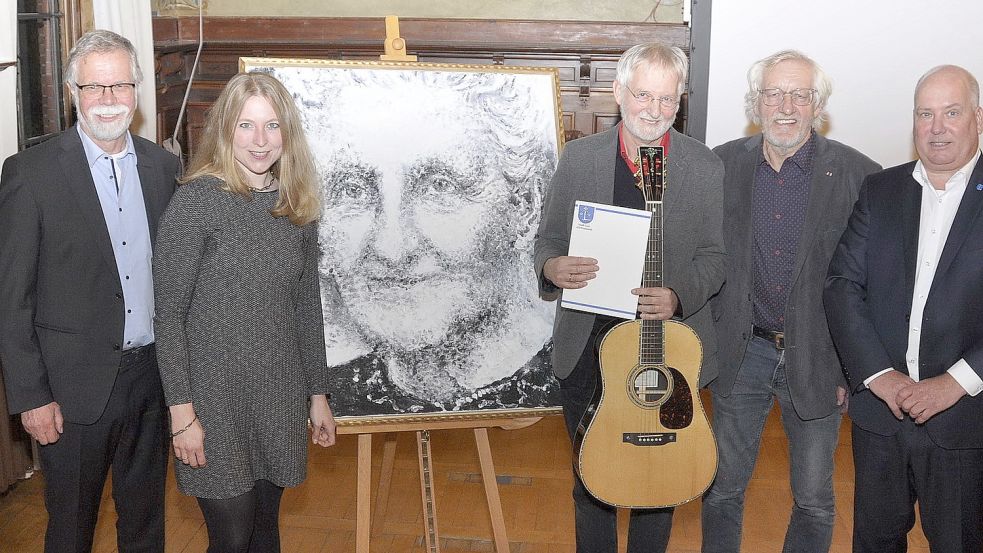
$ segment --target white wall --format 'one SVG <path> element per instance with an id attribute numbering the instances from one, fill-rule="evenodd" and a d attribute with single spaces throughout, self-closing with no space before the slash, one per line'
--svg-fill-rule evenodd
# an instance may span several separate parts
<path id="1" fill-rule="evenodd" d="M 754 0 L 714 0 L 712 7 L 709 88 L 706 143 L 712 147 L 751 132 L 743 108 L 743 96 L 747 89 L 746 71 L 753 62 L 781 49 L 796 48 L 816 60 L 833 80 L 833 94 L 828 105 L 830 124 L 827 136 L 857 148 L 886 167 L 914 159 L 911 135 L 912 92 L 919 76 L 933 66 L 948 62 L 966 67 L 979 81 L 983 78 L 983 0 Z"/>

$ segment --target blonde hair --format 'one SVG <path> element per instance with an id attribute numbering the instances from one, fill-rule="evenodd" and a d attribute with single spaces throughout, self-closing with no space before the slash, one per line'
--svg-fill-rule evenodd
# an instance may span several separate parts
<path id="1" fill-rule="evenodd" d="M 316 220 L 320 213 L 316 171 L 297 108 L 289 92 L 276 78 L 260 71 L 236 74 L 227 84 L 207 115 L 204 128 L 197 147 L 192 157 L 187 175 L 180 180 L 182 184 L 203 176 L 212 176 L 223 180 L 222 189 L 250 198 L 252 193 L 234 156 L 233 143 L 236 125 L 245 103 L 252 97 L 261 97 L 269 101 L 278 118 L 283 145 L 281 157 L 271 166 L 270 171 L 279 181 L 279 199 L 271 214 L 277 217 L 287 216 L 294 225 L 301 226 Z"/>

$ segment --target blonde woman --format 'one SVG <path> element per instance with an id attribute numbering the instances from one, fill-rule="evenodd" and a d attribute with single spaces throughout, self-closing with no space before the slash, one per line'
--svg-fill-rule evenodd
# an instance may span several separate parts
<path id="1" fill-rule="evenodd" d="M 335 423 L 328 403 L 327 374 L 317 270 L 318 247 L 315 223 L 320 211 L 314 166 L 293 100 L 280 82 L 264 73 L 245 73 L 231 79 L 209 112 L 204 131 L 187 173 L 159 225 L 154 262 L 157 343 L 160 370 L 171 417 L 171 431 L 178 487 L 182 493 L 197 497 L 209 534 L 209 552 L 279 551 L 278 510 L 283 487 L 299 485 L 306 476 L 306 437 L 308 416 L 313 426 L 313 442 L 326 447 L 335 443 Z"/>

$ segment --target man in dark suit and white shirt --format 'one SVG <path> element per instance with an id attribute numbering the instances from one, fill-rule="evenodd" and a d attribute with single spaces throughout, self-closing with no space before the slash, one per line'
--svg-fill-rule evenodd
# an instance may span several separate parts
<path id="1" fill-rule="evenodd" d="M 154 348 L 151 256 L 158 219 L 174 190 L 179 160 L 150 142 L 129 133 L 142 77 L 131 42 L 106 30 L 83 34 L 69 55 L 65 78 L 78 114 L 78 126 L 5 160 L 0 178 L 0 356 L 10 412 L 20 414 L 25 428 L 39 443 L 40 462 L 45 479 L 45 503 L 49 515 L 44 550 L 57 553 L 90 551 L 106 474 L 111 468 L 120 552 L 163 552 L 164 533 L 163 504 L 168 435 L 167 422 Z"/>
<path id="2" fill-rule="evenodd" d="M 740 550 L 745 493 L 756 462 L 764 423 L 776 399 L 781 407 L 782 424 L 789 443 L 790 479 L 794 503 L 785 538 L 785 551 L 826 553 L 830 548 L 834 521 L 833 454 L 837 445 L 846 384 L 830 338 L 822 301 L 823 285 L 830 258 L 847 221 L 864 177 L 881 168 L 860 152 L 815 132 L 825 118 L 825 106 L 831 91 L 831 83 L 818 64 L 800 52 L 788 50 L 775 53 L 753 64 L 748 73 L 746 112 L 762 133 L 732 141 L 713 149 L 725 164 L 724 205 L 724 237 L 728 258 L 725 286 L 712 303 L 720 348 L 719 377 L 708 386 L 713 392 L 713 423 L 720 451 L 717 476 L 702 504 L 703 553 L 736 553 Z"/>
<path id="3" fill-rule="evenodd" d="M 833 339 L 843 360 L 852 395 L 850 402 L 856 475 L 853 543 L 855 553 L 891 553 L 907 551 L 907 532 L 914 526 L 914 503 L 918 502 L 922 527 L 933 552 L 983 552 L 983 232 L 983 175 L 979 138 L 983 125 L 979 83 L 961 67 L 946 65 L 930 69 L 915 86 L 913 135 L 918 160 L 868 176 L 830 266 L 824 298 Z"/>

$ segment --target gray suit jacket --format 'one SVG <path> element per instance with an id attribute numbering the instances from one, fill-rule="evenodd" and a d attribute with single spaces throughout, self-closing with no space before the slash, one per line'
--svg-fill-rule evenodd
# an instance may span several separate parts
<path id="1" fill-rule="evenodd" d="M 675 291 L 681 303 L 683 321 L 695 329 L 702 341 L 704 361 L 701 377 L 701 386 L 716 376 L 716 341 L 708 301 L 721 287 L 724 273 L 724 251 L 721 233 L 723 165 L 704 144 L 670 129 L 671 142 L 667 160 L 667 185 L 664 197 L 665 285 Z M 549 258 L 567 255 L 574 205 L 577 200 L 611 204 L 613 200 L 613 183 L 618 146 L 618 127 L 571 142 L 565 147 L 550 185 L 535 246 L 535 267 L 540 281 L 541 293 L 554 298 L 559 290 L 543 277 L 543 266 Z M 569 375 L 587 344 L 595 319 L 593 314 L 561 308 L 558 303 L 554 327 L 553 371 L 561 379 Z"/>
<path id="2" fill-rule="evenodd" d="M 106 223 L 77 129 L 73 128 L 5 160 L 0 178 L 0 355 L 10 413 L 19 413 L 57 400 L 66 420 L 86 425 L 98 420 L 108 402 L 120 365 L 125 313 L 121 283 Z M 145 139 L 133 135 L 137 166 L 147 212 L 151 243 L 155 240 L 157 223 L 174 190 L 179 166 L 178 158 Z"/>
<path id="3" fill-rule="evenodd" d="M 831 340 L 822 301 L 823 285 L 830 259 L 844 229 L 865 176 L 879 170 L 880 166 L 856 150 L 817 134 L 809 203 L 793 270 L 791 287 L 785 311 L 785 358 L 788 382 L 794 408 L 800 418 L 807 420 L 828 416 L 837 408 L 835 389 L 837 385 L 846 386 L 838 357 Z M 752 331 L 752 191 L 755 171 L 762 152 L 762 134 L 738 139 L 716 147 L 713 151 L 723 160 L 726 169 L 724 200 L 724 234 L 727 251 L 726 281 L 720 293 L 712 302 L 719 341 L 720 375 L 710 386 L 713 393 L 730 396 Z"/>

